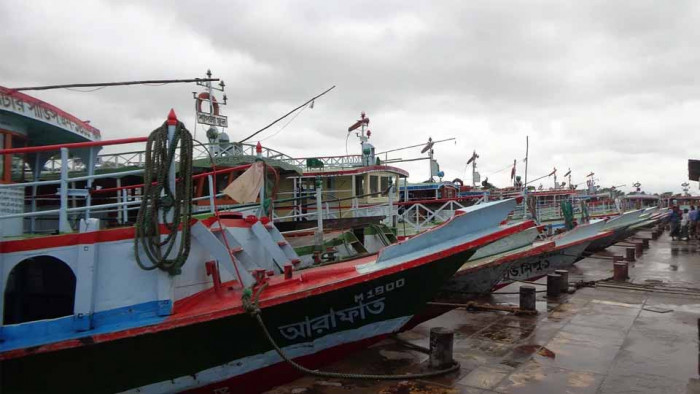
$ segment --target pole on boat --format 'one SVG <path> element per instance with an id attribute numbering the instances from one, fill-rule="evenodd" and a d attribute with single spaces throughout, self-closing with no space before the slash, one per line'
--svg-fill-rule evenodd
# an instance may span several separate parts
<path id="1" fill-rule="evenodd" d="M 318 251 L 322 251 L 323 247 L 323 233 L 322 200 L 322 184 L 321 177 L 317 176 L 315 180 L 316 204 L 317 228 L 315 235 L 315 245 Z"/>
<path id="2" fill-rule="evenodd" d="M 262 159 L 262 146 L 258 140 L 256 147 L 256 161 L 263 161 L 263 181 L 259 192 L 260 208 L 260 212 L 259 216 L 261 217 L 266 216 L 265 201 L 265 183 L 266 175 L 265 171 L 264 162 Z"/>
<path id="3" fill-rule="evenodd" d="M 526 150 L 525 165 L 524 184 L 523 195 L 523 218 L 524 220 L 527 216 L 527 181 L 528 165 L 529 159 L 528 161 L 529 149 L 529 136 L 526 136 Z"/>
<path id="4" fill-rule="evenodd" d="M 41 174 L 41 169 L 42 165 L 40 160 L 41 152 L 37 152 L 35 158 L 35 162 L 33 170 L 33 181 L 38 182 Z M 31 212 L 36 212 L 37 210 L 36 198 L 38 187 L 36 184 L 32 186 Z M 31 215 L 30 222 L 30 232 L 33 234 L 36 230 L 36 217 Z"/>
<path id="5" fill-rule="evenodd" d="M 69 159 L 68 148 L 64 147 L 60 149 L 61 162 L 60 177 L 60 190 L 59 194 L 60 200 L 59 223 L 59 233 L 67 233 L 72 231 L 70 224 L 68 221 L 67 207 L 68 201 L 68 157 Z"/>
<path id="6" fill-rule="evenodd" d="M 389 212 L 389 218 L 390 226 L 393 228 L 397 227 L 396 226 L 396 218 L 394 214 L 393 203 L 394 203 L 394 199 L 395 187 L 393 183 L 393 177 L 390 177 L 389 180 L 388 202 Z"/>
<path id="7" fill-rule="evenodd" d="M 173 108 L 171 109 L 168 115 L 167 122 L 168 144 L 168 148 L 170 149 L 173 143 L 175 136 L 175 131 L 178 120 Z M 173 161 L 169 163 L 168 180 L 170 194 L 174 196 L 176 192 L 175 188 L 176 186 L 176 171 L 175 167 L 174 156 L 173 157 Z M 166 212 L 166 217 L 168 222 L 172 222 L 174 218 L 174 209 L 171 209 Z M 128 220 L 125 217 L 124 220 Z"/>
<path id="8" fill-rule="evenodd" d="M 156 287 L 158 303 L 158 310 L 157 312 L 159 316 L 166 316 L 172 314 L 174 297 L 174 282 L 172 276 L 163 271 L 159 270 Z M 171 109 L 166 120 L 168 141 L 168 151 L 174 142 L 176 127 L 179 122 L 173 108 Z M 168 174 L 168 187 L 172 196 L 175 196 L 176 190 L 176 179 L 175 158 L 173 154 L 172 162 L 168 163 L 169 167 Z M 164 219 L 171 223 L 174 221 L 174 213 L 175 209 L 168 209 Z M 159 222 L 163 222 L 163 214 L 158 213 Z M 124 221 L 128 219 L 122 215 Z M 162 195 L 166 194 L 163 190 Z M 119 191 L 116 196 L 119 196 Z"/>

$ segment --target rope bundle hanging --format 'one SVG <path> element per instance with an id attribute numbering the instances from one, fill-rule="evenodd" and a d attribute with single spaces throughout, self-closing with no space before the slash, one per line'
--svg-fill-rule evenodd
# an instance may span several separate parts
<path id="1" fill-rule="evenodd" d="M 189 254 L 191 241 L 189 223 L 192 217 L 192 199 L 193 195 L 192 174 L 193 141 L 190 132 L 178 120 L 174 134 L 172 144 L 168 144 L 168 127 L 167 122 L 150 134 L 145 151 L 144 185 L 142 199 L 135 226 L 136 232 L 134 243 L 137 264 L 144 270 L 162 269 L 173 275 L 178 275 Z M 179 144 L 179 167 L 177 171 L 180 181 L 174 185 L 175 193 L 171 190 L 169 175 L 171 166 L 175 164 L 176 152 Z M 142 262 L 140 250 L 144 252 L 150 264 Z M 167 234 L 162 238 L 161 225 L 167 230 Z M 177 235 L 181 231 L 180 242 Z"/>

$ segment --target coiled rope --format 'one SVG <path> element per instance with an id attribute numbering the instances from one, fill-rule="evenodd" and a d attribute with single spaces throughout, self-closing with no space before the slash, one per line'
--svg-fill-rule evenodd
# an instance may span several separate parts
<path id="1" fill-rule="evenodd" d="M 258 305 L 259 296 L 266 287 L 268 283 L 265 283 L 254 292 L 251 288 L 244 289 L 242 297 L 242 303 L 245 311 L 251 315 L 257 322 L 268 341 L 282 359 L 299 372 L 319 377 L 358 380 L 399 380 L 427 378 L 444 375 L 461 369 L 460 363 L 455 360 L 449 368 L 430 372 L 399 375 L 385 375 L 363 374 L 333 372 L 314 370 L 305 367 L 290 359 L 278 345 L 269 332 L 262 318 L 260 309 Z M 424 347 L 418 351 L 425 351 Z"/>
<path id="2" fill-rule="evenodd" d="M 172 143 L 168 144 L 168 129 L 167 122 L 150 134 L 147 142 L 142 199 L 135 226 L 136 232 L 134 243 L 136 262 L 144 270 L 162 269 L 172 275 L 178 275 L 189 254 L 191 241 L 189 223 L 192 217 L 192 169 L 193 141 L 190 132 L 178 120 Z M 171 190 L 169 175 L 170 169 L 174 164 L 178 144 L 179 146 L 179 167 L 177 171 L 180 181 L 175 184 L 175 194 Z M 140 249 L 145 253 L 150 264 L 146 264 L 141 260 Z M 167 230 L 167 235 L 161 240 L 161 223 Z M 181 233 L 180 242 L 176 241 L 179 230 Z"/>

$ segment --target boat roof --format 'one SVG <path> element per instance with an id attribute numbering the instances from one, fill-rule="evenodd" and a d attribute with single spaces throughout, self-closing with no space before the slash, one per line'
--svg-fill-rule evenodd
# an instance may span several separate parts
<path id="1" fill-rule="evenodd" d="M 373 165 L 369 166 L 357 167 L 341 169 L 336 168 L 320 169 L 313 171 L 305 171 L 301 177 L 314 177 L 318 176 L 323 177 L 330 177 L 343 176 L 356 175 L 375 172 L 388 172 L 396 174 L 402 177 L 408 177 L 409 173 L 401 168 L 384 165 Z"/>
<path id="2" fill-rule="evenodd" d="M 641 194 L 632 194 L 624 196 L 625 199 L 645 199 L 654 200 L 658 200 L 661 198 L 657 195 Z"/>
<path id="3" fill-rule="evenodd" d="M 215 157 L 213 160 L 216 167 L 221 167 L 225 168 L 254 163 L 257 160 L 263 160 L 266 164 L 279 169 L 284 173 L 292 173 L 292 175 L 301 175 L 303 172 L 302 168 L 283 160 L 272 159 L 264 157 L 261 158 L 256 156 L 248 155 L 228 155 Z M 193 167 L 202 168 L 208 169 L 213 167 L 211 158 L 205 157 L 193 161 Z"/>
<path id="4" fill-rule="evenodd" d="M 436 190 L 445 187 L 450 187 L 456 189 L 459 187 L 450 182 L 430 182 L 428 183 L 420 183 L 404 185 L 401 186 L 401 189 L 416 190 Z"/>
<path id="5" fill-rule="evenodd" d="M 102 138 L 98 129 L 70 114 L 48 103 L 20 92 L 0 86 L 0 128 L 26 136 L 28 146 L 37 146 L 77 142 L 98 141 Z"/>

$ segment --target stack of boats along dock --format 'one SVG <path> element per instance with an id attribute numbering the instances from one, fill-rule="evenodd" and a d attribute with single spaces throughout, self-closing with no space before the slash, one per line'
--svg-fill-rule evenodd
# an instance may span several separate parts
<path id="1" fill-rule="evenodd" d="M 376 230 L 364 234 L 363 240 L 381 238 L 381 245 L 360 248 L 342 260 L 304 261 L 277 226 L 279 217 L 267 201 L 271 193 L 264 181 L 258 204 L 216 203 L 233 173 L 247 171 L 257 159 L 265 162 L 263 174 L 289 172 L 296 186 L 313 178 L 317 182 L 315 220 L 323 226 L 319 175 L 292 168 L 297 161 L 270 150 L 243 158 L 244 144 L 224 145 L 216 130 L 211 135 L 220 149 L 240 152 L 236 161 L 208 150 L 210 162 L 197 168 L 191 135 L 174 111 L 147 137 L 103 141 L 98 129 L 48 103 L 14 90 L 0 87 L 1 174 L 0 251 L 0 354 L 1 392 L 149 392 L 259 392 L 293 378 L 300 373 L 281 357 L 280 352 L 308 368 L 316 368 L 405 328 L 441 290 L 483 294 L 515 280 L 529 280 L 572 265 L 579 259 L 627 237 L 637 229 L 663 219 L 665 210 L 635 210 L 607 220 L 594 220 L 549 238 L 534 220 L 506 221 L 519 199 L 481 200 L 475 205 L 453 209 L 448 219 L 397 243 L 374 221 L 350 220 L 350 227 L 337 226 L 333 231 L 357 233 L 357 227 Z M 371 197 L 388 189 L 388 221 L 395 219 L 396 185 L 404 172 L 376 161 L 361 122 L 363 155 L 359 155 L 358 166 L 343 173 L 316 170 L 326 176 L 351 176 L 353 194 Z M 149 144 L 142 161 L 130 168 L 106 165 L 118 155 L 97 155 L 103 146 L 139 143 Z M 312 197 L 295 186 L 290 204 L 278 203 L 294 217 L 305 213 L 298 201 Z M 223 122 L 209 82 L 207 93 L 196 97 L 209 103 L 212 117 L 201 118 L 220 126 Z M 210 207 L 192 214 L 192 207 Z M 197 194 L 208 187 L 210 195 Z"/>

